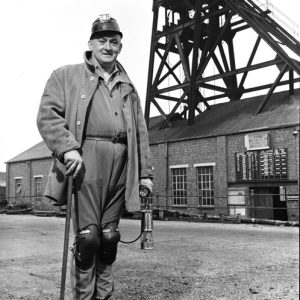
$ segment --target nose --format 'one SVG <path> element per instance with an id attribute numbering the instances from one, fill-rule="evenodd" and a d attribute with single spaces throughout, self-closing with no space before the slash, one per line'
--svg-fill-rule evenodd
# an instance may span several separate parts
<path id="1" fill-rule="evenodd" d="M 111 45 L 109 41 L 107 41 L 104 46 L 105 49 L 107 50 L 111 50 Z"/>

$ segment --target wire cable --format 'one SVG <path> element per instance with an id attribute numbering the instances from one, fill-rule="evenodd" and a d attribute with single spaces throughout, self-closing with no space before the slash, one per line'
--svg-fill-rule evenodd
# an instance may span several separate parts
<path id="1" fill-rule="evenodd" d="M 135 239 L 131 241 L 124 241 L 120 240 L 121 243 L 128 244 L 136 242 L 141 236 L 142 235 L 142 231 L 139 236 Z"/>

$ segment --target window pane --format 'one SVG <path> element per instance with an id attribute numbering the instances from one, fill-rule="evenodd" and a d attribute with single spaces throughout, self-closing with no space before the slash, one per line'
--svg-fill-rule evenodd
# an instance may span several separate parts
<path id="1" fill-rule="evenodd" d="M 186 198 L 187 193 L 186 188 L 187 190 L 186 175 L 186 168 L 179 168 L 177 169 L 173 168 L 171 172 L 172 172 L 171 176 L 172 180 L 172 187 L 173 201 L 174 205 L 187 205 L 187 196 Z"/>
<path id="2" fill-rule="evenodd" d="M 22 190 L 22 180 L 21 178 L 17 178 L 16 180 L 15 178 L 15 196 L 17 197 L 21 196 Z"/>
<path id="3" fill-rule="evenodd" d="M 211 166 L 207 166 L 203 167 L 197 167 L 197 178 L 198 182 L 197 183 L 199 195 L 202 195 L 202 197 L 199 197 L 199 205 L 210 205 L 208 206 L 214 205 L 214 197 L 213 199 L 214 194 L 214 190 L 213 171 L 213 167 Z"/>
<path id="4" fill-rule="evenodd" d="M 42 198 L 42 177 L 35 177 L 34 180 L 34 189 L 36 200 L 41 200 Z"/>

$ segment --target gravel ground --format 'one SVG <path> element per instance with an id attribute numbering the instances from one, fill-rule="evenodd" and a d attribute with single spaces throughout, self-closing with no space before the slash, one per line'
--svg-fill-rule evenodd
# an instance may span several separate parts
<path id="1" fill-rule="evenodd" d="M 141 250 L 139 241 L 132 244 L 120 244 L 118 258 L 114 266 L 115 274 L 115 299 L 120 300 L 160 300 L 241 299 L 299 299 L 299 228 L 292 227 L 246 224 L 194 223 L 175 221 L 154 221 L 154 250 Z M 0 215 L 0 299 L 24 299 L 28 300 L 47 299 L 59 299 L 62 251 L 63 247 L 64 219 L 53 217 L 38 217 L 30 215 L 19 216 L 13 215 Z M 140 229 L 140 221 L 122 219 L 120 229 L 123 240 L 132 240 L 137 236 Z M 68 275 L 67 279 L 66 300 L 71 298 Z M 73 239 L 71 233 L 70 246 Z"/>

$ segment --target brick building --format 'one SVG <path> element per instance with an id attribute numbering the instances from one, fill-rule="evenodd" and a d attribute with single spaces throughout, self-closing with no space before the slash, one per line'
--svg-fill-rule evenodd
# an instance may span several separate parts
<path id="1" fill-rule="evenodd" d="M 290 96 L 288 92 L 274 94 L 266 104 L 263 111 L 258 114 L 256 112 L 261 103 L 263 96 L 214 105 L 204 112 L 197 116 L 194 125 L 187 126 L 187 120 L 173 120 L 172 126 L 167 129 L 159 130 L 162 121 L 160 117 L 152 118 L 149 128 L 151 148 L 154 160 L 155 188 L 158 194 L 153 200 L 155 205 L 171 210 L 176 210 L 196 214 L 208 213 L 214 215 L 221 213 L 228 215 L 235 215 L 239 213 L 247 217 L 254 218 L 285 220 L 299 220 L 299 95 Z"/>
<path id="2" fill-rule="evenodd" d="M 154 190 L 153 205 L 162 209 L 177 210 L 188 213 L 217 215 L 221 213 L 232 215 L 240 213 L 246 217 L 283 220 L 299 221 L 299 94 L 291 95 L 287 91 L 274 94 L 264 107 L 263 111 L 258 114 L 256 112 L 263 98 L 257 97 L 214 105 L 196 117 L 194 124 L 187 127 L 187 120 L 173 119 L 171 128 L 159 130 L 162 121 L 161 117 L 153 117 L 150 122 L 149 133 L 154 170 Z M 42 197 L 51 163 L 51 155 L 43 141 L 7 162 L 7 197 L 12 201 L 28 201 L 37 209 L 53 209 L 52 202 Z"/>
<path id="3" fill-rule="evenodd" d="M 49 209 L 53 207 L 52 202 L 42 196 L 45 188 L 52 159 L 51 154 L 44 142 L 41 142 L 27 150 L 6 162 L 7 182 L 6 197 L 10 203 L 27 203 L 35 209 Z"/>

